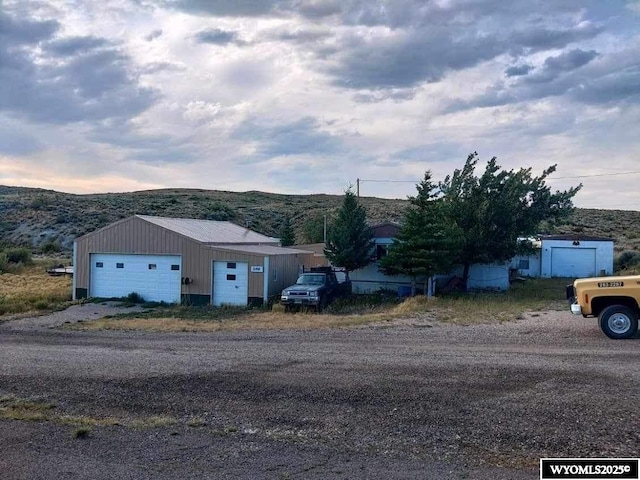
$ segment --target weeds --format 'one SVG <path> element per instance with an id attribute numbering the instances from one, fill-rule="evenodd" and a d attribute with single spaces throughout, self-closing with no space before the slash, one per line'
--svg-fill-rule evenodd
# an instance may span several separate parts
<path id="1" fill-rule="evenodd" d="M 77 427 L 76 432 L 86 432 L 79 435 L 74 434 L 74 438 L 80 438 L 91 432 L 92 427 L 119 426 L 133 428 L 160 428 L 179 424 L 178 420 L 170 416 L 158 416 L 140 417 L 132 419 L 123 419 L 115 417 L 105 417 L 99 418 L 82 415 L 66 415 L 58 411 L 55 404 L 51 403 L 25 399 L 10 395 L 0 396 L 0 420 L 13 420 L 43 422 L 50 422 L 61 425 L 69 425 Z M 200 419 L 191 419 L 188 424 L 192 426 L 203 426 L 207 424 Z"/>
<path id="2" fill-rule="evenodd" d="M 71 279 L 65 276 L 55 277 L 49 276 L 45 271 L 47 261 L 37 260 L 31 265 L 22 267 L 16 272 L 0 274 L 0 315 L 34 311 L 53 310 L 65 306 L 71 299 Z"/>
<path id="3" fill-rule="evenodd" d="M 293 313 L 286 313 L 275 305 L 272 311 L 235 308 L 165 306 L 140 313 L 133 312 L 99 320 L 70 325 L 64 328 L 88 330 L 133 330 L 176 332 L 209 332 L 239 330 L 336 328 L 356 326 L 370 323 L 383 322 L 422 316 L 437 321 L 460 324 L 484 322 L 501 322 L 524 318 L 524 313 L 546 309 L 565 309 L 564 286 L 571 281 L 567 279 L 530 279 L 521 284 L 514 284 L 509 292 L 492 292 L 444 295 L 439 297 L 430 298 L 419 296 L 402 300 L 388 293 L 355 296 L 336 300 L 321 315 L 312 310 Z"/>
<path id="4" fill-rule="evenodd" d="M 92 429 L 88 427 L 80 427 L 76 429 L 75 429 L 72 435 L 75 439 L 87 438 L 92 431 Z"/>

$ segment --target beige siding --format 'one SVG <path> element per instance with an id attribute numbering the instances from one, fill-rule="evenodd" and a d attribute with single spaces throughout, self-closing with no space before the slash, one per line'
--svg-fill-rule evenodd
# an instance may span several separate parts
<path id="1" fill-rule="evenodd" d="M 284 288 L 295 283 L 299 273 L 300 267 L 309 268 L 316 265 L 314 255 L 312 252 L 305 254 L 283 255 L 275 255 L 270 257 L 269 266 L 269 296 L 276 295 L 280 293 Z"/>
<path id="2" fill-rule="evenodd" d="M 76 288 L 83 288 L 90 292 L 89 278 L 90 274 L 90 253 L 154 254 L 170 254 L 182 256 L 182 277 L 189 277 L 192 281 L 191 285 L 182 285 L 182 294 L 212 295 L 212 264 L 214 260 L 246 262 L 250 265 L 263 265 L 263 256 L 214 249 L 136 217 L 131 217 L 77 239 Z M 249 296 L 263 298 L 263 274 L 249 273 Z"/>

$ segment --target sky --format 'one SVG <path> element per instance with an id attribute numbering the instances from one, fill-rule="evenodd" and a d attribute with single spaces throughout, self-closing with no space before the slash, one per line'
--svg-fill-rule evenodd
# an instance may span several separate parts
<path id="1" fill-rule="evenodd" d="M 556 191 L 583 184 L 573 203 L 580 208 L 640 209 L 640 1 L 594 0 L 387 0 L 0 0 L 0 184 L 44 188 L 73 193 L 121 192 L 161 188 L 187 188 L 303 194 L 319 193 L 340 194 L 360 179 L 360 195 L 401 199 L 416 193 L 415 185 L 428 169 L 436 181 L 462 167 L 470 152 L 479 153 L 478 173 L 492 156 L 505 169 L 531 168 L 534 175 L 557 163 L 547 183 Z"/>

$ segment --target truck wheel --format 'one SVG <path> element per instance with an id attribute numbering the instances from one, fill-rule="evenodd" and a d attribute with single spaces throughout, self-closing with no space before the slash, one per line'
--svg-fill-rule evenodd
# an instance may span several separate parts
<path id="1" fill-rule="evenodd" d="M 327 304 L 326 296 L 322 295 L 320 298 L 317 305 L 317 312 L 321 312 L 322 311 L 326 308 Z"/>
<path id="2" fill-rule="evenodd" d="M 623 305 L 614 305 L 606 308 L 599 314 L 599 322 L 602 330 L 609 338 L 616 339 L 626 339 L 635 336 L 638 329 L 638 314 L 632 309 Z"/>

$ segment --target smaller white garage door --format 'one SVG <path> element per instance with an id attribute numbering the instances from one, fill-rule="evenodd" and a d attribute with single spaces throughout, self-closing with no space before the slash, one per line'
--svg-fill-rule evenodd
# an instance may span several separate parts
<path id="1" fill-rule="evenodd" d="M 571 248 L 553 247 L 551 250 L 551 277 L 568 277 L 577 278 L 594 276 L 596 272 L 596 249 L 586 248 Z"/>
<path id="2" fill-rule="evenodd" d="M 212 296 L 214 306 L 228 305 L 245 306 L 248 304 L 248 263 L 244 262 L 213 261 L 213 289 Z"/>
<path id="3" fill-rule="evenodd" d="M 181 257 L 172 255 L 97 254 L 91 254 L 90 285 L 90 296 L 104 298 L 121 298 L 133 292 L 138 293 L 147 301 L 174 303 L 180 303 L 181 283 Z"/>

